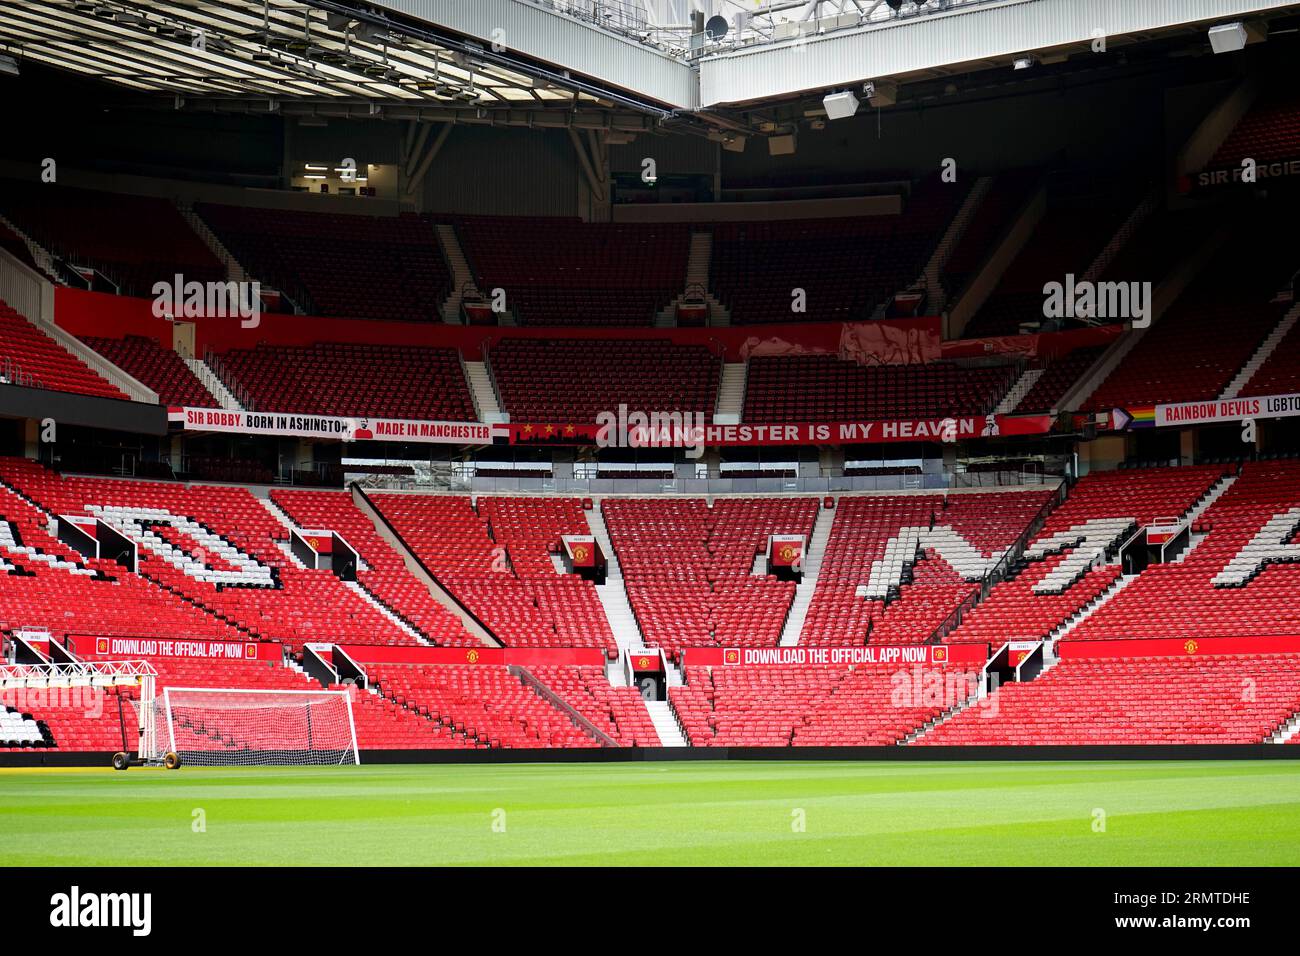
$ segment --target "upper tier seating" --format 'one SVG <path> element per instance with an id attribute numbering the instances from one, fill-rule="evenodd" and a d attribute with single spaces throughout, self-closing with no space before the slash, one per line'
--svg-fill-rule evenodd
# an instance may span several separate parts
<path id="1" fill-rule="evenodd" d="M 370 518 L 358 509 L 347 491 L 288 491 L 278 489 L 271 491 L 271 500 L 302 530 L 333 531 L 340 535 L 357 551 L 365 565 L 357 573 L 358 581 L 395 614 L 439 645 L 476 646 L 480 641 L 465 631 L 458 617 L 436 600 L 425 585 L 408 571 L 403 560 L 379 534 Z"/>
<path id="2" fill-rule="evenodd" d="M 331 343 L 320 343 L 310 346 L 272 346 L 260 343 L 256 348 L 229 350 L 219 357 L 227 373 L 245 389 L 259 411 L 383 418 L 408 418 L 437 421 L 475 421 L 474 405 L 458 353 L 455 349 Z"/>
<path id="3" fill-rule="evenodd" d="M 909 686 L 900 686 L 900 667 L 879 665 L 838 666 L 829 665 L 810 667 L 686 667 L 686 684 L 669 689 L 670 700 L 680 717 L 692 746 L 720 747 L 739 746 L 863 746 L 896 744 L 913 730 L 974 693 L 976 675 L 944 667 L 918 669 L 917 693 Z M 924 692 L 920 685 L 933 674 L 942 674 L 955 699 Z"/>
<path id="4" fill-rule="evenodd" d="M 451 277 L 430 220 L 410 215 L 391 217 L 263 209 L 200 203 L 194 208 L 249 275 L 284 292 L 309 314 L 380 320 L 440 322 L 439 308 L 451 287 Z"/>
<path id="5" fill-rule="evenodd" d="M 663 340 L 620 341 L 503 339 L 491 349 L 490 364 L 505 409 L 516 422 L 593 424 L 601 412 L 616 413 L 620 405 L 647 413 L 680 411 L 713 414 L 721 370 L 721 360 L 703 346 L 678 346 Z"/>
<path id="6" fill-rule="evenodd" d="M 1209 164 L 1208 168 L 1241 167 L 1242 160 L 1248 157 L 1260 164 L 1281 160 L 1293 160 L 1300 156 L 1300 101 L 1291 88 L 1279 88 L 1263 93 L 1224 141 Z"/>
<path id="7" fill-rule="evenodd" d="M 601 509 L 620 565 L 629 599 L 645 642 L 661 646 L 673 654 L 685 646 L 776 646 L 795 591 L 794 583 L 752 573 L 757 556 L 766 552 L 769 534 L 811 534 L 819 503 L 815 497 L 782 498 L 718 498 L 711 509 L 703 499 L 603 499 Z"/>
<path id="8" fill-rule="evenodd" d="M 909 643 L 927 640 L 944 619 L 967 597 L 1048 500 L 1052 492 L 1043 490 L 947 495 L 938 494 L 849 496 L 840 498 L 801 637 L 802 644 L 848 645 Z M 979 554 L 964 554 L 957 548 L 948 547 L 953 565 L 934 547 L 925 546 L 916 562 L 906 548 L 889 547 L 904 528 L 927 529 L 946 526 L 965 539 Z M 868 597 L 865 589 L 879 579 L 878 592 L 887 592 L 885 597 Z"/>
<path id="9" fill-rule="evenodd" d="M 578 726 L 568 715 L 525 684 L 504 665 L 388 665 L 367 667 L 368 676 L 384 697 L 410 710 L 429 717 L 452 740 L 441 745 L 501 748 L 598 748 L 601 743 Z"/>
<path id="10" fill-rule="evenodd" d="M 1131 187 L 1113 184 L 1104 202 L 1098 202 L 1096 194 L 1071 188 L 1074 194 L 1049 198 L 1049 207 L 1016 257 L 1007 267 L 994 290 L 965 328 L 963 335 L 967 338 L 1018 334 L 1022 323 L 1041 323 L 1044 319 L 1044 284 L 1053 281 L 1064 283 L 1068 273 L 1081 278 L 1137 202 L 1137 196 Z M 1099 180 L 1088 185 L 1099 187 L 1106 181 Z"/>
<path id="11" fill-rule="evenodd" d="M 652 326 L 655 313 L 684 290 L 690 233 L 683 224 L 636 224 L 583 223 L 575 219 L 474 217 L 458 221 L 458 235 L 480 290 L 485 295 L 498 288 L 505 291 L 506 304 L 522 326 Z"/>
<path id="12" fill-rule="evenodd" d="M 224 281 L 225 268 L 187 223 L 174 205 L 166 199 L 95 191 L 60 185 L 24 183 L 0 180 L 0 212 L 45 250 L 75 266 L 94 267 L 122 288 L 124 294 L 152 297 L 155 282 L 173 283 L 179 273 L 185 282 Z"/>
<path id="13" fill-rule="evenodd" d="M 946 293 L 950 296 L 958 295 L 1002 239 L 1040 181 L 1037 174 L 1024 170 L 1016 170 L 997 175 L 945 262 L 941 280 Z"/>
<path id="14" fill-rule="evenodd" d="M 52 280 L 55 278 L 47 274 L 42 270 L 33 257 L 31 250 L 25 241 L 4 223 L 0 223 L 0 249 L 3 249 L 28 268 L 38 273 L 47 280 Z"/>
<path id="15" fill-rule="evenodd" d="M 1297 322 L 1276 346 L 1273 352 L 1238 393 L 1244 397 L 1288 394 L 1300 391 L 1300 322 Z"/>
<path id="16" fill-rule="evenodd" d="M 139 542 L 139 577 L 208 612 L 211 620 L 228 622 L 240 633 L 232 639 L 279 641 L 293 647 L 324 640 L 348 643 L 414 644 L 420 642 L 390 621 L 378 608 L 327 570 L 306 570 L 288 555 L 288 531 L 247 489 L 88 478 L 60 477 L 29 461 L 0 459 L 0 477 L 53 514 L 96 515 Z M 148 613 L 141 614 L 136 629 L 159 627 Z M 115 577 L 130 579 L 134 576 L 117 567 Z"/>
<path id="17" fill-rule="evenodd" d="M 157 394 L 160 404 L 195 407 L 218 407 L 218 403 L 176 351 L 164 348 L 151 338 L 130 335 L 120 339 L 83 336 L 82 341 Z"/>
<path id="18" fill-rule="evenodd" d="M 1206 268 L 1087 399 L 1084 410 L 1103 410 L 1115 407 L 1206 400 L 1218 397 L 1283 315 L 1288 306 L 1272 301 L 1300 265 L 1291 240 L 1295 204 L 1280 199 L 1246 208 L 1211 268 Z"/>
<path id="19" fill-rule="evenodd" d="M 1112 522 L 1108 534 L 1118 536 L 1117 544 L 1138 528 L 1158 518 L 1183 515 L 1205 496 L 1224 471 L 1218 466 L 1181 468 L 1139 469 L 1091 474 L 1080 480 L 1064 503 L 1051 513 L 1029 547 L 1090 521 Z M 1053 553 L 1040 560 L 1026 561 L 1025 567 L 1014 576 L 997 584 L 986 599 L 966 614 L 960 626 L 946 637 L 947 641 L 987 642 L 999 647 L 1005 641 L 1041 639 L 1113 584 L 1120 574 L 1118 561 L 1105 560 L 1085 570 L 1077 581 L 1059 588 L 1040 583 L 1071 557 L 1076 548 L 1065 544 L 1059 553 Z"/>
<path id="20" fill-rule="evenodd" d="M 1013 381 L 1014 371 L 1008 366 L 969 368 L 940 363 L 922 365 L 866 366 L 827 355 L 807 355 L 752 359 L 749 363 L 743 421 L 752 422 L 856 421 L 942 418 L 957 415 L 982 415 L 991 411 Z"/>
<path id="21" fill-rule="evenodd" d="M 1104 346 L 1077 349 L 1061 358 L 1046 365 L 1042 374 L 1013 411 L 1019 413 L 1040 412 L 1052 410 L 1070 387 L 1091 367 L 1105 350 Z"/>
<path id="22" fill-rule="evenodd" d="M 96 373 L 8 305 L 0 301 L 0 376 L 5 382 L 108 398 L 125 399 L 126 395 Z"/>
<path id="23" fill-rule="evenodd" d="M 868 319 L 875 308 L 915 281 L 968 190 L 964 179 L 958 184 L 944 184 L 935 176 L 918 185 L 899 216 L 886 216 L 758 222 L 718 223 L 713 228 L 710 289 L 730 310 L 734 324 L 816 321 L 859 321 Z M 792 310 L 794 289 L 806 291 L 806 311 L 798 314 Z"/>
<path id="24" fill-rule="evenodd" d="M 615 649 L 613 636 L 593 584 L 575 575 L 557 573 L 549 555 L 564 534 L 591 534 L 577 499 L 479 497 L 477 510 L 469 498 L 459 496 L 376 494 L 371 499 L 433 576 L 505 645 L 563 647 L 582 646 Z"/>
<path id="25" fill-rule="evenodd" d="M 1300 708 L 1300 655 L 1210 656 L 1189 657 L 1157 657 L 1066 659 L 1031 682 L 1003 684 L 989 699 L 924 733 L 915 744 L 928 745 L 1259 744 Z M 1251 680 L 1254 694 L 1243 694 L 1243 681 Z"/>
<path id="26" fill-rule="evenodd" d="M 1069 640 L 1162 637 L 1192 638 L 1300 634 L 1300 563 L 1288 559 L 1282 542 L 1293 542 L 1300 518 L 1300 492 L 1300 461 L 1247 463 L 1233 485 L 1197 521 L 1209 534 L 1180 562 L 1148 566 L 1131 584 L 1068 635 Z M 1235 573 L 1221 577 L 1238 554 L 1244 563 Z M 1272 533 L 1264 527 L 1274 520 Z"/>

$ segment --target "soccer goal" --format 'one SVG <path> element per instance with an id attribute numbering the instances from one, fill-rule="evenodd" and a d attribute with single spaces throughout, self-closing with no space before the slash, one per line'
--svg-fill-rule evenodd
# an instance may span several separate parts
<path id="1" fill-rule="evenodd" d="M 329 765 L 360 764 L 350 697 L 346 691 L 298 691 L 167 687 L 154 700 L 153 753 L 141 755 L 162 761 L 169 752 L 177 755 L 181 763 L 200 766 Z"/>

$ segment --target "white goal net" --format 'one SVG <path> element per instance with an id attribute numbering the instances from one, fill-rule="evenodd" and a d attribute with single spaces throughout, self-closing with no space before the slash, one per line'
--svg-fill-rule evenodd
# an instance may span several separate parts
<path id="1" fill-rule="evenodd" d="M 215 766 L 300 765 L 360 764 L 350 699 L 346 691 L 296 691 L 184 688 L 169 687 L 155 698 L 157 759 L 170 750 L 180 755 L 182 765 Z"/>

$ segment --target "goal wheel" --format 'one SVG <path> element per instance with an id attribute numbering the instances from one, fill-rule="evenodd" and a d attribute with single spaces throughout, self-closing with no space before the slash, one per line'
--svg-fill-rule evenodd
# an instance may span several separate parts
<path id="1" fill-rule="evenodd" d="M 118 752 L 113 755 L 112 762 L 113 769 L 120 771 L 128 769 L 130 765 L 128 755 L 123 752 Z"/>
<path id="2" fill-rule="evenodd" d="M 178 769 L 181 764 L 181 758 L 175 751 L 168 751 L 163 758 L 163 764 L 166 769 L 173 770 Z"/>

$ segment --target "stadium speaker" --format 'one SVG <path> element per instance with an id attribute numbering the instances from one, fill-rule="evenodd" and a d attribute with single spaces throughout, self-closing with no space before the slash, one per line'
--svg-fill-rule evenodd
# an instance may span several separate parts
<path id="1" fill-rule="evenodd" d="M 850 118 L 856 114 L 859 104 L 857 97 L 852 92 L 844 91 L 828 94 L 824 97 L 823 103 L 827 116 L 830 120 L 836 120 Z"/>
<path id="2" fill-rule="evenodd" d="M 792 132 L 791 134 L 780 135 L 769 137 L 768 142 L 769 153 L 771 156 L 788 155 L 793 155 L 796 151 L 796 145 L 795 136 Z"/>
<path id="3" fill-rule="evenodd" d="M 1240 51 L 1247 43 L 1247 34 L 1244 26 L 1240 21 L 1228 24 L 1218 25 L 1209 29 L 1208 35 L 1212 49 L 1217 54 Z"/>

